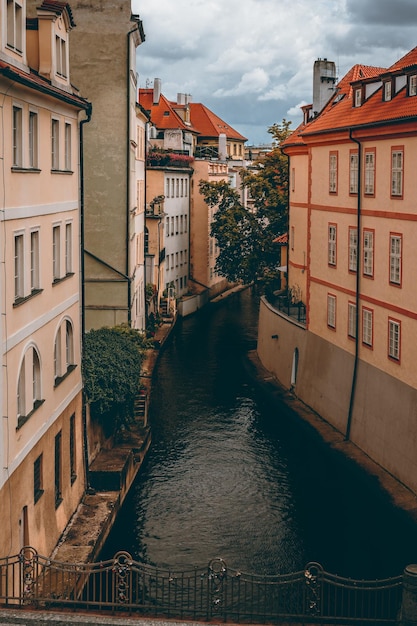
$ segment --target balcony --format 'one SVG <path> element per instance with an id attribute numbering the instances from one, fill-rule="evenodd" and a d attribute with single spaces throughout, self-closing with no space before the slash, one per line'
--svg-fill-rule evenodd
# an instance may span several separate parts
<path id="1" fill-rule="evenodd" d="M 306 316 L 307 312 L 306 305 L 301 300 L 294 302 L 294 299 L 289 292 L 285 292 L 274 295 L 268 295 L 267 300 L 271 306 L 291 319 L 303 325 L 306 325 Z"/>
<path id="2" fill-rule="evenodd" d="M 163 167 L 190 168 L 194 158 L 188 154 L 184 154 L 183 151 L 178 152 L 154 148 L 149 151 L 146 161 L 147 167 Z"/>

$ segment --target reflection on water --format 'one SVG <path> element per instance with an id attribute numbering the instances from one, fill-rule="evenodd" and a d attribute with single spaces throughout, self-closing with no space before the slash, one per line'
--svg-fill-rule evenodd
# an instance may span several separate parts
<path id="1" fill-rule="evenodd" d="M 160 359 L 155 377 L 150 414 L 154 443 L 119 516 L 102 556 L 111 556 L 119 549 L 128 550 L 137 560 L 177 570 L 194 565 L 205 565 L 213 557 L 222 557 L 231 567 L 260 574 L 284 573 L 300 569 L 310 560 L 319 561 L 328 571 L 357 578 L 375 578 L 400 574 L 405 565 L 417 559 L 416 529 L 408 526 L 398 511 L 392 510 L 386 499 L 360 471 L 354 470 L 322 445 L 316 436 L 283 406 L 272 405 L 258 393 L 246 376 L 243 359 L 256 340 L 258 301 L 249 290 L 218 305 L 212 305 L 190 318 L 180 321 Z"/>

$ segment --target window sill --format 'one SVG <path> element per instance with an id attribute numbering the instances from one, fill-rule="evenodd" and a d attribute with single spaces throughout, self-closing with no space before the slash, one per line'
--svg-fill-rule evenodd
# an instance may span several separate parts
<path id="1" fill-rule="evenodd" d="M 37 174 L 41 173 L 41 170 L 37 168 L 32 167 L 30 168 L 25 168 L 21 166 L 12 166 L 10 170 L 14 173 L 28 173 Z"/>
<path id="2" fill-rule="evenodd" d="M 54 279 L 52 284 L 53 286 L 62 282 L 74 276 L 74 272 L 71 272 L 60 278 L 56 278 Z"/>
<path id="3" fill-rule="evenodd" d="M 51 174 L 58 174 L 71 175 L 75 173 L 71 170 L 52 169 L 51 169 Z"/>
<path id="4" fill-rule="evenodd" d="M 17 307 L 39 294 L 42 293 L 43 289 L 34 289 L 28 296 L 20 297 L 15 300 L 13 304 L 13 307 Z"/>
<path id="5" fill-rule="evenodd" d="M 36 400 L 34 404 L 33 408 L 27 415 L 18 417 L 18 422 L 16 430 L 19 430 L 31 417 L 35 412 L 45 401 L 44 399 L 40 400 Z"/>
<path id="6" fill-rule="evenodd" d="M 68 368 L 66 372 L 61 376 L 56 377 L 54 383 L 54 388 L 58 387 L 70 374 L 71 372 L 75 370 L 77 366 L 75 364 L 71 364 Z"/>

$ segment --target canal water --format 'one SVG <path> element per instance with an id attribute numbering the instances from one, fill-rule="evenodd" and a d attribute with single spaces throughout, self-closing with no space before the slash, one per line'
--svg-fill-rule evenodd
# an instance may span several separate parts
<path id="1" fill-rule="evenodd" d="M 308 427 L 285 406 L 274 405 L 253 385 L 245 367 L 246 353 L 255 346 L 259 300 L 248 289 L 217 304 L 211 304 L 193 316 L 179 321 L 158 362 L 152 393 L 150 416 L 152 445 L 100 557 L 110 558 L 119 550 L 126 550 L 141 562 L 177 571 L 194 566 L 205 566 L 212 558 L 222 557 L 230 567 L 257 574 L 287 573 L 301 569 L 310 561 L 318 561 L 328 572 L 356 578 L 381 578 L 401 574 L 407 564 L 417 562 L 417 531 L 368 477 L 336 453 L 330 451 Z"/>

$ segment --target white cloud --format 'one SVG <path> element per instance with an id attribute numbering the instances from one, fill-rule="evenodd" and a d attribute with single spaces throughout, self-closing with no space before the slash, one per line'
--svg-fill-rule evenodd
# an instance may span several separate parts
<path id="1" fill-rule="evenodd" d="M 417 12 L 416 0 L 398 0 L 400 15 L 393 24 L 393 3 L 386 0 L 296 0 L 158 0 L 132 0 L 132 10 L 142 18 L 146 39 L 137 52 L 140 86 L 145 86 L 146 80 L 161 77 L 163 94 L 174 100 L 177 92 L 191 93 L 193 100 L 202 102 L 254 142 L 252 133 L 264 125 L 264 141 L 270 140 L 266 128 L 290 114 L 298 115 L 297 102 L 312 102 L 313 62 L 320 57 L 335 61 L 341 78 L 355 62 L 387 67 L 415 45 L 415 28 L 398 28 L 398 22 Z"/>

